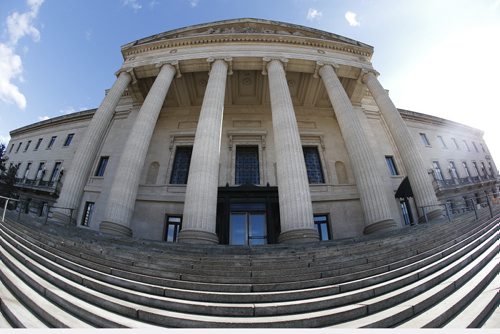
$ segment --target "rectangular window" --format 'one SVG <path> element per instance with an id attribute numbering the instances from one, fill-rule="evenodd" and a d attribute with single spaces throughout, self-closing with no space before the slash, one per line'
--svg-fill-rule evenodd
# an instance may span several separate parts
<path id="1" fill-rule="evenodd" d="M 484 162 L 481 162 L 481 169 L 484 176 L 488 176 L 488 175 Z"/>
<path id="2" fill-rule="evenodd" d="M 436 181 L 437 180 L 438 180 L 442 181 L 443 179 L 442 171 L 441 170 L 438 162 L 437 161 L 433 161 L 433 166 L 435 174 Z"/>
<path id="3" fill-rule="evenodd" d="M 398 171 L 397 170 L 395 162 L 393 156 L 385 156 L 386 162 L 388 166 L 390 174 L 393 175 L 399 175 Z"/>
<path id="4" fill-rule="evenodd" d="M 473 146 L 476 152 L 480 152 L 479 151 L 477 147 L 475 142 L 473 140 L 472 142 Z"/>
<path id="5" fill-rule="evenodd" d="M 318 231 L 319 235 L 320 241 L 330 240 L 330 234 L 328 220 L 328 215 L 314 215 L 314 223 Z"/>
<path id="6" fill-rule="evenodd" d="M 53 145 L 57 137 L 58 136 L 52 136 L 46 149 L 51 149 L 51 148 Z"/>
<path id="7" fill-rule="evenodd" d="M 486 153 L 486 151 L 484 146 L 481 142 L 480 144 L 481 148 L 484 153 Z"/>
<path id="8" fill-rule="evenodd" d="M 49 182 L 52 183 L 58 180 L 58 179 L 60 172 L 62 162 L 56 162 L 56 164 L 54 166 Z"/>
<path id="9" fill-rule="evenodd" d="M 470 152 L 470 149 L 466 141 L 464 139 L 463 142 L 468 152 L 469 150 Z"/>
<path id="10" fill-rule="evenodd" d="M 22 144 L 22 143 L 21 141 L 18 145 L 18 146 L 15 153 L 18 153 L 19 150 Z"/>
<path id="11" fill-rule="evenodd" d="M 39 149 L 39 145 L 40 146 L 43 139 L 44 138 L 39 138 L 35 147 L 34 150 L 35 151 Z"/>
<path id="12" fill-rule="evenodd" d="M 26 167 L 26 169 L 24 175 L 24 179 L 27 179 L 28 178 L 31 165 L 31 163 L 28 163 Z"/>
<path id="13" fill-rule="evenodd" d="M 235 184 L 252 184 L 256 185 L 260 184 L 259 161 L 259 155 L 258 146 L 236 146 L 235 167 Z"/>
<path id="14" fill-rule="evenodd" d="M 177 242 L 179 233 L 182 227 L 182 216 L 171 216 L 167 215 L 166 220 L 166 226 L 164 240 L 167 242 Z"/>
<path id="15" fill-rule="evenodd" d="M 45 162 L 40 162 L 39 166 L 37 171 L 35 180 L 42 180 L 44 176 L 45 172 Z"/>
<path id="16" fill-rule="evenodd" d="M 457 179 L 459 178 L 456 168 L 455 163 L 453 161 L 449 161 L 450 175 L 453 179 Z"/>
<path id="17" fill-rule="evenodd" d="M 466 162 L 464 161 L 463 160 L 462 165 L 467 177 L 470 177 L 471 176 Z"/>
<path id="18" fill-rule="evenodd" d="M 81 222 L 82 227 L 83 226 L 89 226 L 90 222 L 91 222 L 94 209 L 95 205 L 95 202 L 86 202 L 85 205 L 83 214 Z"/>
<path id="19" fill-rule="evenodd" d="M 178 146 L 176 149 L 174 161 L 170 180 L 170 184 L 187 184 L 188 175 L 189 173 L 190 163 L 192 151 L 192 146 Z"/>
<path id="20" fill-rule="evenodd" d="M 324 177 L 319 154 L 317 147 L 303 147 L 303 151 L 309 183 L 312 184 L 324 183 Z"/>
<path id="21" fill-rule="evenodd" d="M 105 170 L 110 157 L 106 156 L 102 156 L 100 159 L 96 170 L 94 176 L 98 176 L 100 177 L 104 176 Z"/>
<path id="22" fill-rule="evenodd" d="M 14 143 L 13 145 L 12 143 L 9 151 L 9 155 L 11 153 L 14 147 Z"/>
<path id="23" fill-rule="evenodd" d="M 491 174 L 493 177 L 495 173 L 494 172 L 493 166 L 491 162 L 488 162 L 490 174 Z"/>
<path id="24" fill-rule="evenodd" d="M 72 133 L 70 134 L 68 134 L 65 141 L 63 146 L 69 146 L 73 138 L 74 134 Z"/>
<path id="25" fill-rule="evenodd" d="M 457 150 L 460 150 L 460 148 L 456 139 L 454 138 L 452 138 L 452 142 L 453 141 L 455 145 Z"/>
<path id="26" fill-rule="evenodd" d="M 425 133 L 420 133 L 420 138 L 421 136 L 422 142 L 423 142 L 425 146 L 431 146 L 431 145 Z"/>
<path id="27" fill-rule="evenodd" d="M 29 140 L 26 144 L 25 149 L 24 147 L 24 151 L 25 153 L 28 149 L 31 143 L 31 140 Z"/>
<path id="28" fill-rule="evenodd" d="M 441 143 L 442 147 L 442 148 L 447 149 L 447 146 L 442 136 L 437 136 L 437 137 Z"/>
<path id="29" fill-rule="evenodd" d="M 476 172 L 477 176 L 481 176 L 479 170 L 479 169 L 476 162 L 474 162 L 476 161 L 472 162 L 474 168 Z"/>

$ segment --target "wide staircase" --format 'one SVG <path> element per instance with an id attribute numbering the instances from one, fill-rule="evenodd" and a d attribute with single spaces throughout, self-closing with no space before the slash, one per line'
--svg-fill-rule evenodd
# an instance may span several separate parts
<path id="1" fill-rule="evenodd" d="M 432 222 L 392 232 L 384 236 L 368 236 L 347 240 L 295 245 L 272 245 L 253 247 L 181 245 L 106 236 L 93 231 L 55 224 L 21 223 L 9 218 L 0 224 L 0 327 L 24 327 L 28 328 L 61 327 L 79 328 L 94 327 L 251 327 L 341 327 L 407 327 L 411 328 L 440 327 L 463 328 L 471 327 L 500 328 L 499 306 L 499 238 L 500 214 L 493 217 L 483 216 L 476 220 L 469 216 L 449 222 Z"/>

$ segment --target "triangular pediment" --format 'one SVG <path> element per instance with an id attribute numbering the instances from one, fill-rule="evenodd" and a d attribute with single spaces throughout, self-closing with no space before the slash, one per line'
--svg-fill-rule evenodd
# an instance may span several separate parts
<path id="1" fill-rule="evenodd" d="M 253 34 L 274 35 L 291 36 L 317 39 L 330 42 L 343 43 L 354 46 L 372 49 L 372 47 L 368 45 L 346 37 L 312 28 L 283 22 L 259 19 L 251 18 L 243 18 L 241 19 L 234 19 L 194 25 L 165 32 L 141 39 L 125 45 L 121 48 L 124 50 L 136 46 L 158 42 L 174 39 L 206 36 L 223 35 L 244 35 Z"/>

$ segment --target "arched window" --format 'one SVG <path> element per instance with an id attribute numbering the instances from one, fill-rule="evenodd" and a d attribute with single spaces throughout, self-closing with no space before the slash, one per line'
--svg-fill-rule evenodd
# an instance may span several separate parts
<path id="1" fill-rule="evenodd" d="M 158 162 L 152 162 L 149 167 L 146 180 L 146 184 L 156 184 L 158 174 L 159 170 L 159 166 L 160 166 Z"/>
<path id="2" fill-rule="evenodd" d="M 341 184 L 346 184 L 348 183 L 348 179 L 345 164 L 341 161 L 336 161 L 335 164 L 335 170 L 337 175 L 338 183 Z"/>

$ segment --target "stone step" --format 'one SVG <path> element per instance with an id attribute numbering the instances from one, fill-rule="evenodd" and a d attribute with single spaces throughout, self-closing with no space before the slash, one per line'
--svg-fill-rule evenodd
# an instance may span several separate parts
<path id="1" fill-rule="evenodd" d="M 496 325 L 492 328 L 500 328 L 500 319 L 498 315 L 500 311 L 498 307 L 500 300 L 500 278 L 497 271 L 497 274 L 472 302 L 464 308 L 451 320 L 442 327 L 447 328 L 478 328 L 490 319 Z M 498 264 L 500 262 L 500 258 L 497 257 L 495 260 Z M 496 312 L 497 316 L 495 322 L 495 316 L 491 316 Z"/>
<path id="2" fill-rule="evenodd" d="M 7 319 L 1 312 L 1 306 L 0 309 L 0 328 L 12 328 L 12 326 Z"/>
<path id="3" fill-rule="evenodd" d="M 467 279 L 473 276 L 485 267 L 487 272 L 491 273 L 498 264 L 493 260 L 497 252 L 499 242 L 497 241 L 491 245 L 474 260 L 466 259 L 465 262 L 470 261 L 450 276 L 446 271 L 446 267 L 416 283 L 408 285 L 405 290 L 410 291 L 415 288 L 415 284 L 420 284 L 419 291 L 413 297 L 406 299 L 401 299 L 400 293 L 394 292 L 364 302 L 361 304 L 367 306 L 369 315 L 365 317 L 347 322 L 337 324 L 332 328 L 383 328 L 392 327 L 400 323 L 404 323 L 417 314 L 428 308 L 454 292 Z M 381 310 L 379 306 L 391 301 L 399 300 L 392 306 Z M 416 326 L 408 326 L 412 329 Z"/>
<path id="4" fill-rule="evenodd" d="M 457 274 L 450 278 L 447 282 L 455 284 L 451 288 L 457 289 L 437 303 L 433 303 L 431 307 L 399 326 L 399 328 L 436 328 L 441 327 L 457 313 L 466 307 L 468 303 L 472 301 L 481 291 L 496 275 L 500 266 L 499 258 L 497 257 L 490 261 L 476 274 L 472 277 L 463 285 L 462 282 L 469 278 L 464 275 L 462 276 Z M 430 294 L 435 291 L 431 290 L 426 293 Z M 474 262 L 479 262 L 479 258 Z M 434 293 L 435 297 L 438 293 Z M 465 325 L 463 328 L 469 327 Z"/>
<path id="5" fill-rule="evenodd" d="M 45 323 L 51 327 L 64 328 L 87 328 L 92 326 L 69 314 L 43 297 L 46 292 L 45 290 L 35 290 L 29 286 L 20 278 L 18 274 L 13 272 L 1 261 L 0 276 L 5 285 L 12 291 L 16 299 L 22 301 L 30 311 Z"/>
<path id="6" fill-rule="evenodd" d="M 75 283 L 62 278 L 62 283 L 60 287 L 55 285 L 41 277 L 31 270 L 5 250 L 2 245 L 0 248 L 0 254 L 5 267 L 12 271 L 18 276 L 35 291 L 44 291 L 43 296 L 48 300 L 63 309 L 66 313 L 70 313 L 90 324 L 97 327 L 110 327 L 114 328 L 123 327 L 137 328 L 148 327 L 152 327 L 149 324 L 132 319 L 136 316 L 136 312 L 130 313 L 128 317 L 109 311 L 104 298 L 101 304 L 105 305 L 105 308 L 99 307 L 81 299 L 79 294 L 90 291 L 82 291 L 85 287 L 78 289 L 71 289 Z M 58 274 L 49 271 L 41 266 L 35 264 L 32 268 L 39 272 L 48 272 L 53 282 L 57 282 Z M 26 295 L 32 305 L 42 301 L 39 294 L 34 292 Z M 23 262 L 27 264 L 33 264 L 25 256 Z M 27 311 L 32 314 L 33 310 Z M 30 325 L 29 328 L 34 327 Z M 35 300 L 30 298 L 36 298 Z"/>
<path id="7" fill-rule="evenodd" d="M 19 301 L 7 288 L 3 283 L 3 280 L 0 280 L 0 308 L 2 313 L 7 320 L 9 324 L 14 328 L 48 328 L 48 326 L 38 318 Z M 1 262 L 0 263 L 3 266 Z"/>

